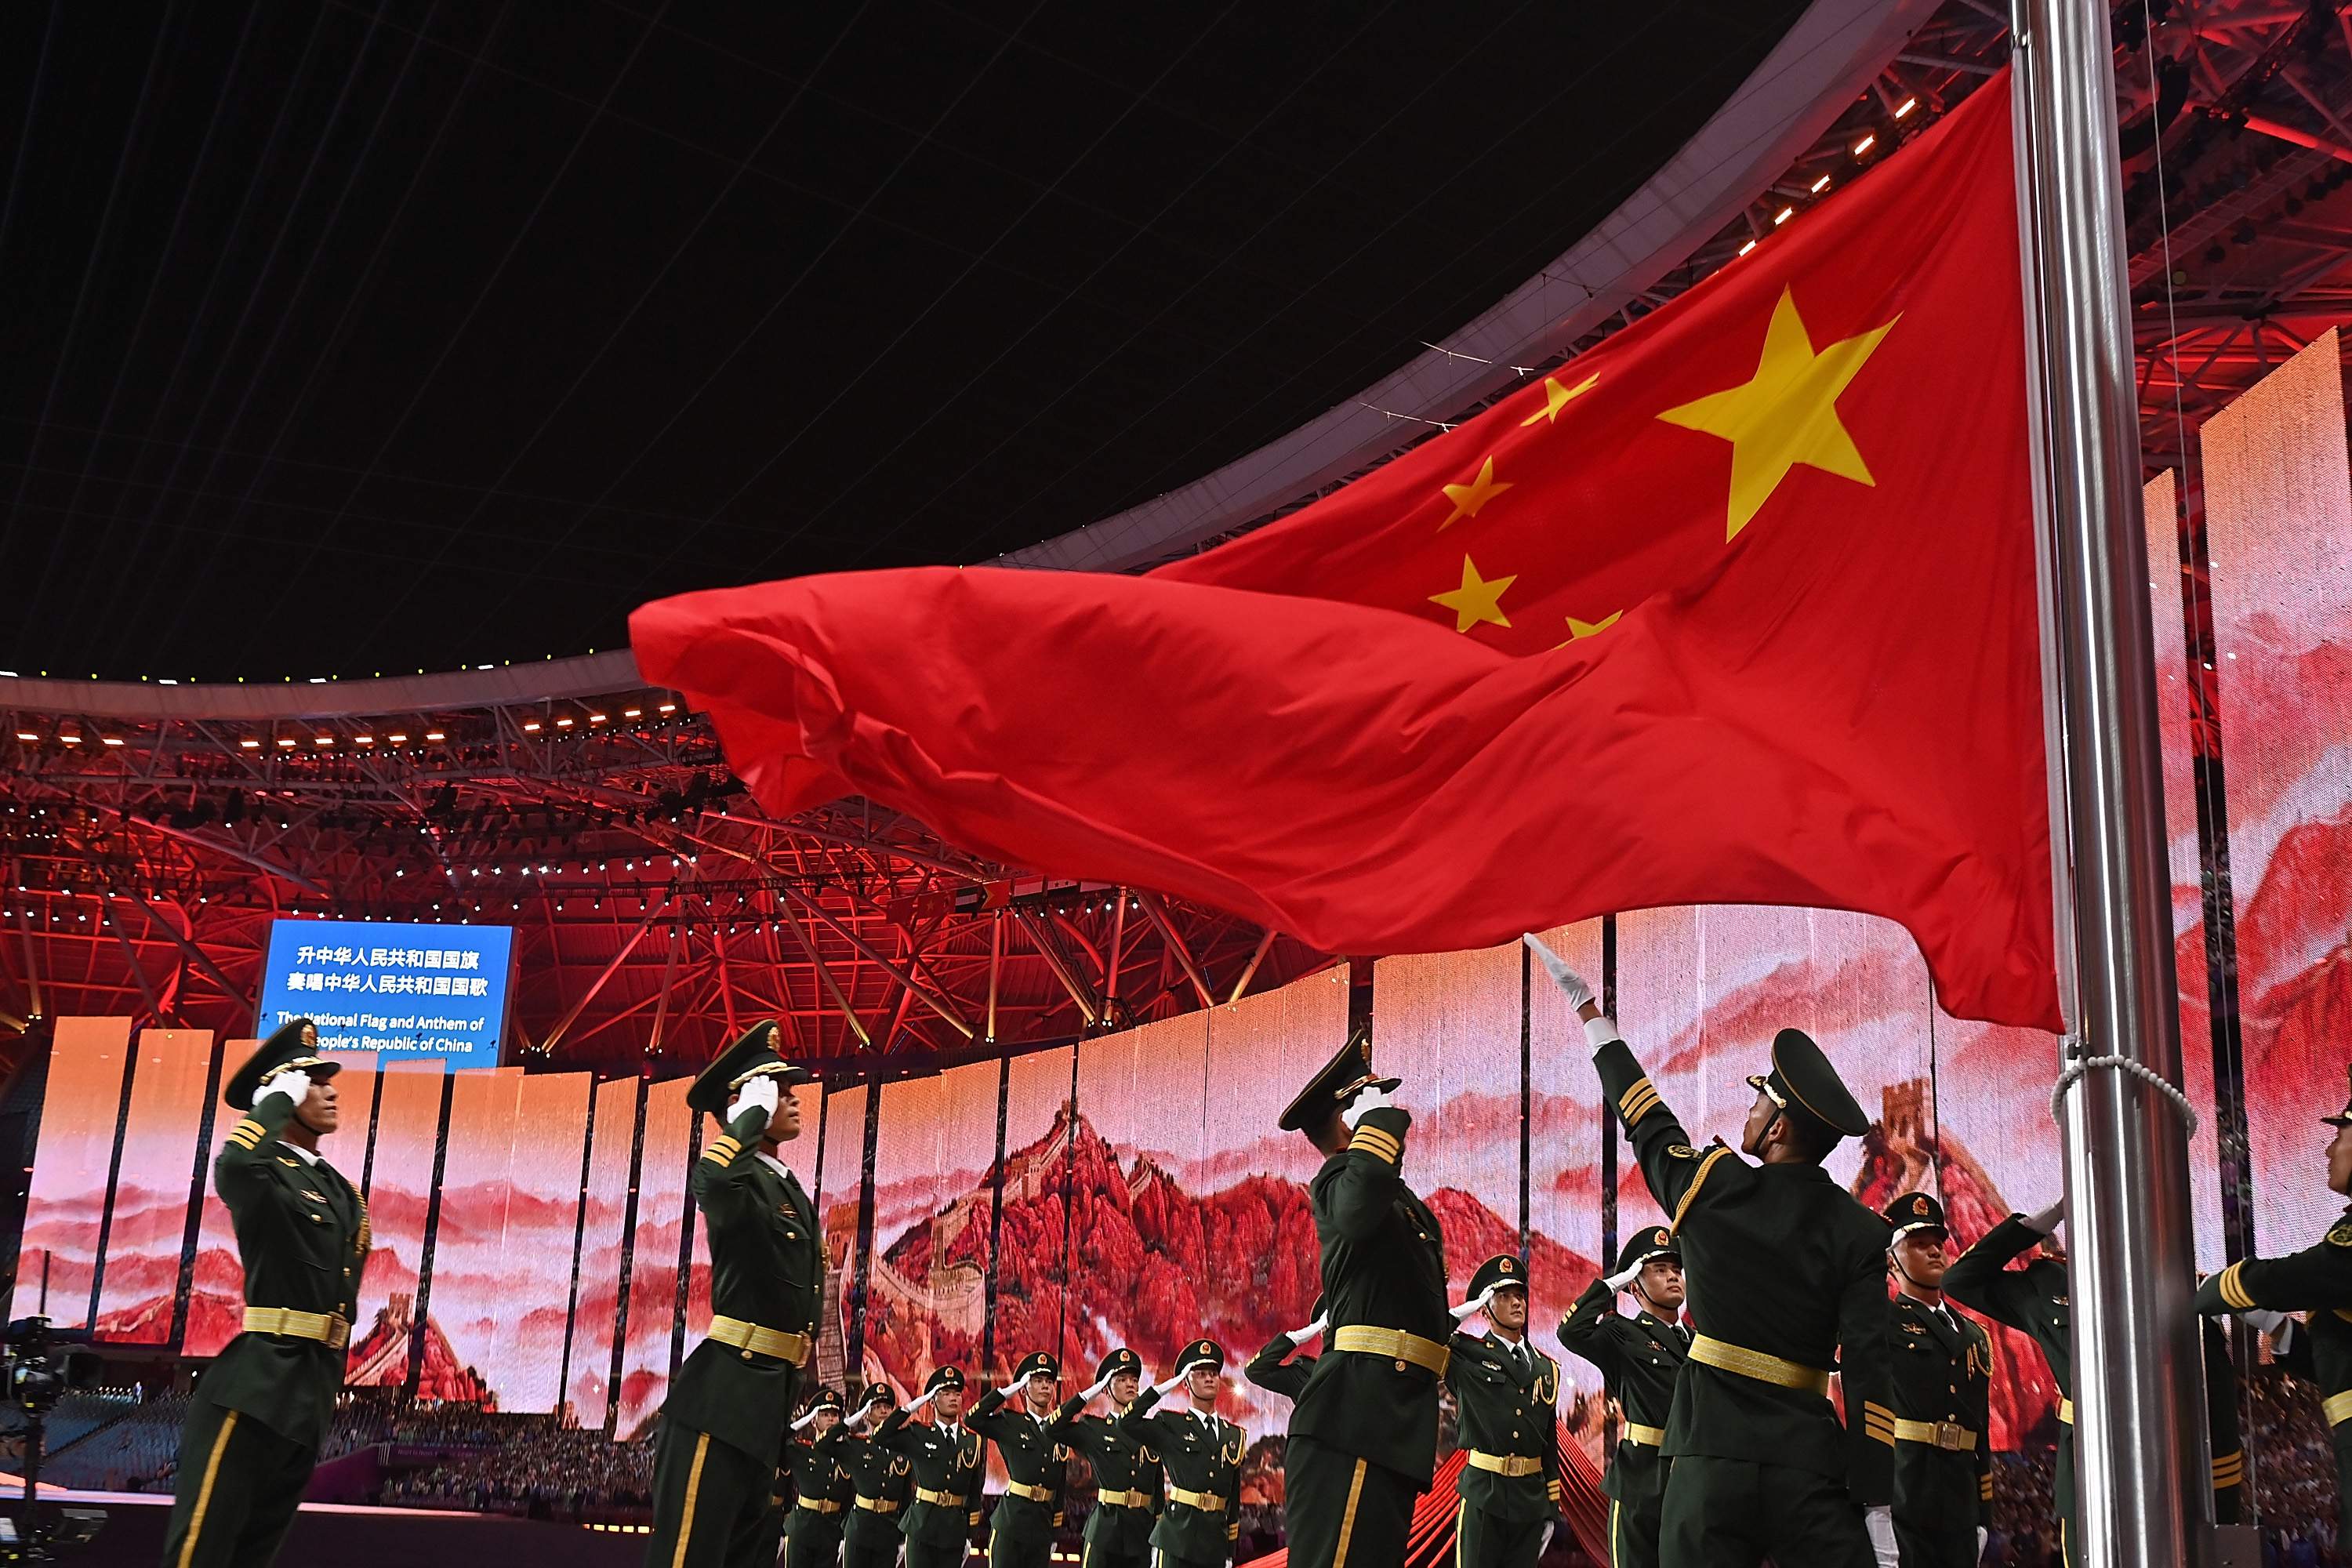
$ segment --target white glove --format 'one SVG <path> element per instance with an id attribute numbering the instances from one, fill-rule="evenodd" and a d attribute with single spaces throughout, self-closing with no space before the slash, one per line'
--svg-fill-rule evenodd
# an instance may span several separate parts
<path id="1" fill-rule="evenodd" d="M 780 1084 L 775 1075 L 761 1075 L 748 1081 L 737 1091 L 727 1108 L 726 1118 L 730 1127 L 744 1110 L 757 1107 L 765 1111 L 772 1121 L 780 1102 Z"/>
<path id="2" fill-rule="evenodd" d="M 2280 1327 L 2271 1340 L 2273 1356 L 2283 1356 L 2288 1353 L 2294 1342 L 2296 1332 L 2299 1326 L 2298 1321 L 2289 1318 Z"/>
<path id="3" fill-rule="evenodd" d="M 1113 1378 L 1118 1373 L 1114 1373 L 1104 1376 L 1082 1391 L 1082 1401 L 1089 1402 L 1106 1393 Z"/>
<path id="4" fill-rule="evenodd" d="M 1194 1369 L 1214 1366 L 1214 1363 L 1205 1360 L 1200 1360 L 1181 1366 L 1168 1380 L 1154 1385 L 1154 1392 L 1163 1399 L 1181 1386 Z"/>
<path id="5" fill-rule="evenodd" d="M 1986 1526 L 1979 1525 L 1976 1530 L 1977 1549 L 1976 1561 L 1981 1563 L 1990 1533 Z"/>
<path id="6" fill-rule="evenodd" d="M 820 1411 L 814 1408 L 792 1424 L 792 1430 L 796 1432 L 803 1429 L 814 1421 Z"/>
<path id="7" fill-rule="evenodd" d="M 927 1391 L 908 1403 L 904 1408 L 909 1415 L 931 1404 L 935 1398 L 938 1389 L 934 1388 Z"/>
<path id="8" fill-rule="evenodd" d="M 1361 1090 L 1342 1115 L 1343 1122 L 1351 1130 L 1355 1129 L 1366 1114 L 1374 1110 L 1390 1108 L 1393 1103 L 1382 1090 L 1375 1084 Z"/>
<path id="9" fill-rule="evenodd" d="M 1013 1382 L 997 1390 L 997 1394 L 1000 1400 L 1007 1400 L 1023 1391 L 1026 1382 L 1026 1378 L 1016 1378 Z"/>
<path id="10" fill-rule="evenodd" d="M 1475 1297 L 1450 1310 L 1451 1316 L 1457 1322 L 1463 1321 L 1485 1310 L 1495 1292 L 1495 1287 L 1491 1287 Z"/>
<path id="11" fill-rule="evenodd" d="M 1328 1326 L 1328 1315 L 1320 1316 L 1298 1329 L 1287 1331 L 1284 1336 L 1296 1346 L 1322 1333 Z"/>
<path id="12" fill-rule="evenodd" d="M 2022 1223 L 2030 1229 L 2044 1237 L 2052 1236 L 2064 1216 L 2064 1204 L 2063 1199 L 2032 1215 L 2024 1216 Z"/>
<path id="13" fill-rule="evenodd" d="M 1864 1522 L 1878 1568 L 1900 1568 L 1890 1504 L 1868 1507 L 1864 1513 Z"/>
<path id="14" fill-rule="evenodd" d="M 299 1108 L 305 1100 L 313 1082 L 307 1072 L 298 1068 L 283 1070 L 271 1078 L 256 1097 L 257 1109 L 262 1099 L 281 1094 L 289 1097 L 290 1104 Z"/>
<path id="15" fill-rule="evenodd" d="M 1630 1287 L 1640 1275 L 1643 1265 L 1636 1264 L 1619 1273 L 1604 1277 L 1604 1282 L 1614 1292 L 1622 1292 Z"/>
<path id="16" fill-rule="evenodd" d="M 2248 1309 L 2233 1313 L 2237 1321 L 2263 1333 L 2273 1333 L 2287 1321 L 2286 1314 L 2281 1311 L 2261 1309 Z"/>
<path id="17" fill-rule="evenodd" d="M 1591 986 L 1533 932 L 1523 934 L 1523 941 L 1534 954 L 1558 988 L 1565 994 L 1572 1007 L 1580 1008 L 1596 999 Z"/>

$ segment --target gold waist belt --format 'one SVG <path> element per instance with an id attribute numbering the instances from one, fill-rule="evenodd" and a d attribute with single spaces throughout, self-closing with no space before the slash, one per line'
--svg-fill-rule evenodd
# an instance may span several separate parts
<path id="1" fill-rule="evenodd" d="M 726 1315 L 713 1316 L 707 1335 L 708 1339 L 729 1346 L 784 1361 L 795 1366 L 805 1365 L 811 1350 L 811 1338 L 803 1333 L 782 1331 Z"/>
<path id="2" fill-rule="evenodd" d="M 1470 1467 L 1510 1478 L 1518 1478 L 1540 1473 L 1544 1468 L 1539 1458 L 1517 1456 L 1499 1456 L 1477 1450 L 1469 1450 L 1466 1461 Z"/>
<path id="3" fill-rule="evenodd" d="M 936 1507 L 959 1508 L 963 1506 L 965 1500 L 962 1495 L 935 1490 L 919 1486 L 915 1489 L 915 1495 L 918 1500 Z"/>
<path id="4" fill-rule="evenodd" d="M 1148 1506 L 1150 1500 L 1147 1494 L 1140 1490 L 1098 1490 L 1097 1496 L 1097 1507 L 1116 1507 L 1142 1508 Z"/>
<path id="5" fill-rule="evenodd" d="M 1661 1426 L 1650 1426 L 1628 1420 L 1623 1428 L 1623 1440 L 1636 1445 L 1655 1447 L 1662 1447 L 1665 1430 Z"/>
<path id="6" fill-rule="evenodd" d="M 1196 1492 L 1171 1485 L 1166 1495 L 1172 1500 L 1204 1511 L 1222 1512 L 1227 1500 L 1216 1494 Z"/>
<path id="7" fill-rule="evenodd" d="M 1331 1347 L 1338 1352 L 1360 1353 L 1420 1366 L 1442 1377 L 1449 1366 L 1450 1347 L 1399 1330 L 1358 1325 L 1340 1328 L 1330 1337 Z"/>
<path id="8" fill-rule="evenodd" d="M 1948 1452 L 1974 1452 L 1978 1443 L 1978 1434 L 1955 1422 L 1947 1421 L 1930 1422 L 1896 1418 L 1892 1425 L 1896 1440 L 1926 1444 Z"/>
<path id="9" fill-rule="evenodd" d="M 1696 1334 L 1686 1354 L 1689 1360 L 1748 1378 L 1824 1397 L 1828 1394 L 1830 1373 L 1795 1362 L 1721 1341 L 1704 1334 Z"/>
<path id="10" fill-rule="evenodd" d="M 855 1498 L 855 1507 L 878 1514 L 889 1514 L 897 1512 L 901 1505 L 898 1500 L 886 1500 L 859 1495 Z"/>
<path id="11" fill-rule="evenodd" d="M 2074 1419 L 2074 1408 L 2071 1398 L 2062 1398 L 2059 1405 L 2058 1418 L 2062 1423 L 2072 1425 Z"/>
<path id="12" fill-rule="evenodd" d="M 2331 1426 L 2340 1425 L 2352 1418 L 2352 1390 L 2326 1395 L 2323 1402 L 2324 1415 Z"/>
<path id="13" fill-rule="evenodd" d="M 798 1501 L 798 1508 L 818 1514 L 830 1514 L 843 1511 L 845 1506 L 841 1500 L 802 1498 Z"/>
<path id="14" fill-rule="evenodd" d="M 1032 1485 L 1009 1480 L 1006 1487 L 1007 1494 L 1041 1503 L 1053 1501 L 1053 1493 L 1050 1489 L 1042 1485 Z"/>
<path id="15" fill-rule="evenodd" d="M 331 1349 L 341 1350 L 348 1345 L 351 1323 L 339 1313 L 318 1313 L 289 1309 L 248 1307 L 244 1310 L 242 1326 L 245 1331 L 293 1337 L 323 1343 Z"/>

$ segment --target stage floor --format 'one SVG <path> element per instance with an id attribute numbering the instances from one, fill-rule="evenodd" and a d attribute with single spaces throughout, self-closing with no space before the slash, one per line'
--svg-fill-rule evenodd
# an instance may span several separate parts
<path id="1" fill-rule="evenodd" d="M 439 1568 L 502 1568 L 560 1560 L 569 1568 L 635 1568 L 643 1559 L 646 1538 L 642 1533 L 457 1511 L 305 1502 L 278 1558 L 284 1563 L 333 1563 L 335 1568 L 414 1568 L 422 1561 Z M 103 1509 L 109 1518 L 93 1543 L 58 1558 L 61 1563 L 148 1568 L 160 1561 L 171 1499 L 166 1495 L 69 1491 L 43 1488 L 43 1510 L 66 1507 Z M 0 1495 L 0 1512 L 14 1517 L 21 1506 L 21 1484 Z"/>

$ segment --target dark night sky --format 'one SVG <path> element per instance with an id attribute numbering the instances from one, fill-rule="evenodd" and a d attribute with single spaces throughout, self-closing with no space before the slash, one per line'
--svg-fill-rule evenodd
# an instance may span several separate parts
<path id="1" fill-rule="evenodd" d="M 0 116 L 14 162 L 0 232 L 0 581 L 9 588 L 0 668 L 211 679 L 438 668 L 618 645 L 631 607 L 660 593 L 817 571 L 987 559 L 1183 484 L 1350 395 L 1493 302 L 1605 216 L 1711 113 L 1803 7 L 1794 0 L 1467 5 L 747 5 L 407 3 L 83 5 L 59 0 L 0 15 Z"/>

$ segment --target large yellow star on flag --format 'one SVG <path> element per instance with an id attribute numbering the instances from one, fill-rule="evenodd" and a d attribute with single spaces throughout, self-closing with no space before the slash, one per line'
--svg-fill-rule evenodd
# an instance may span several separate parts
<path id="1" fill-rule="evenodd" d="M 1546 405 L 1520 422 L 1522 427 L 1532 426 L 1539 421 L 1555 422 L 1559 412 L 1570 402 L 1590 390 L 1597 384 L 1598 376 L 1596 373 L 1588 376 L 1572 388 L 1565 386 L 1556 378 L 1547 377 L 1544 384 Z"/>
<path id="2" fill-rule="evenodd" d="M 1895 321 L 1814 351 L 1790 289 L 1785 289 L 1771 316 L 1755 374 L 1742 384 L 1664 411 L 1659 419 L 1719 437 L 1734 444 L 1726 539 L 1735 538 L 1768 500 L 1792 467 L 1801 464 L 1872 487 L 1875 481 L 1838 415 L 1835 404 Z"/>
<path id="3" fill-rule="evenodd" d="M 1459 588 L 1430 596 L 1430 601 L 1454 612 L 1457 632 L 1466 632 L 1480 623 L 1493 623 L 1508 628 L 1512 625 L 1498 605 L 1503 593 L 1516 581 L 1516 574 L 1489 580 L 1481 578 L 1471 558 L 1465 554 Z"/>
<path id="4" fill-rule="evenodd" d="M 1454 504 L 1454 510 L 1440 525 L 1440 532 L 1465 516 L 1475 518 L 1485 506 L 1501 493 L 1513 487 L 1507 482 L 1496 482 L 1494 476 L 1494 458 L 1488 456 L 1485 460 L 1474 480 L 1468 485 L 1448 484 L 1442 487 L 1444 493 Z"/>

